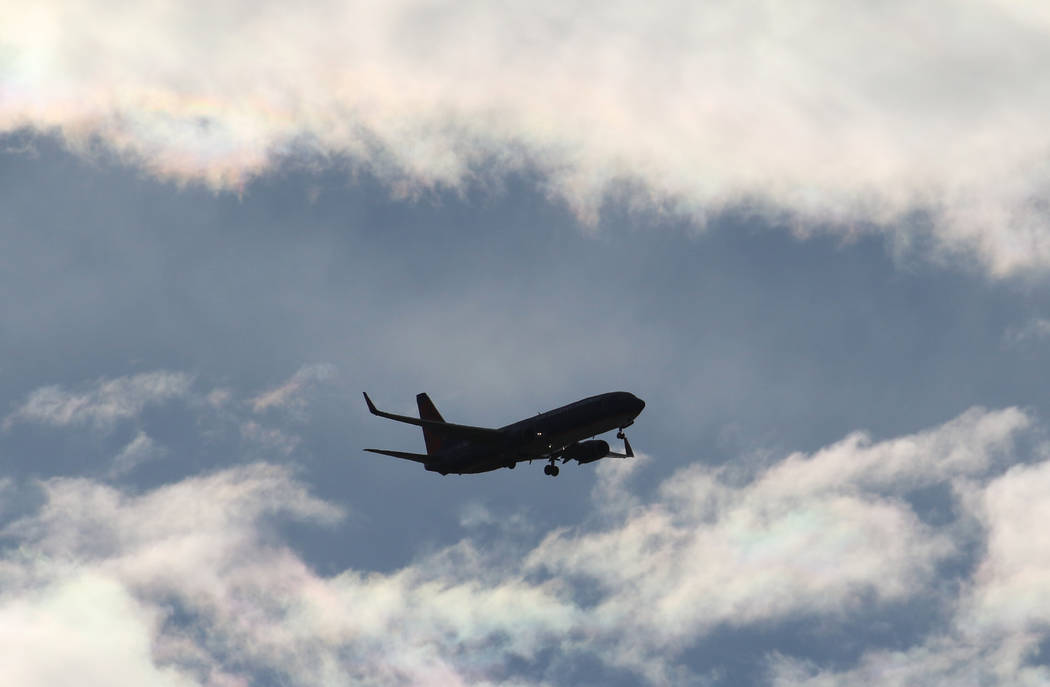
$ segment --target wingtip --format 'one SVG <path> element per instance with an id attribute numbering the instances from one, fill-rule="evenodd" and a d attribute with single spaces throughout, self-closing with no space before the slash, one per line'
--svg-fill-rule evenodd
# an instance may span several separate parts
<path id="1" fill-rule="evenodd" d="M 373 415 L 377 415 L 378 411 L 376 407 L 369 397 L 367 392 L 362 392 L 369 410 Z"/>

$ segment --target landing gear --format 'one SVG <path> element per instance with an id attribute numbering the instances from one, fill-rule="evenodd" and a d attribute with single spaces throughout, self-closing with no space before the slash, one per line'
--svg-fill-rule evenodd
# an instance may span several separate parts
<path id="1" fill-rule="evenodd" d="M 558 466 L 552 463 L 544 467 L 544 474 L 553 477 L 557 477 L 560 471 Z"/>
<path id="2" fill-rule="evenodd" d="M 623 440 L 624 446 L 625 451 L 622 457 L 627 458 L 633 458 L 634 454 L 633 450 L 624 432 L 624 428 L 620 428 L 620 429 L 616 435 L 617 438 Z"/>

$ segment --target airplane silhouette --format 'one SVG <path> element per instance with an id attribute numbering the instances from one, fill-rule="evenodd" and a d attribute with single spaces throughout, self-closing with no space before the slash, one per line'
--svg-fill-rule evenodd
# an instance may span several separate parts
<path id="1" fill-rule="evenodd" d="M 631 425 L 645 407 L 645 402 L 630 393 L 621 391 L 592 396 L 521 421 L 496 429 L 448 423 L 442 417 L 426 393 L 416 395 L 419 418 L 393 414 L 378 410 L 366 392 L 364 396 L 369 410 L 373 415 L 422 427 L 427 452 L 423 454 L 379 449 L 364 449 L 365 451 L 422 463 L 426 470 L 443 474 L 473 474 L 504 468 L 513 469 L 519 461 L 548 460 L 544 473 L 553 477 L 559 474 L 558 460 L 564 463 L 574 459 L 580 464 L 590 463 L 606 457 L 628 458 L 634 455 L 623 429 Z M 617 438 L 624 440 L 624 453 L 613 452 L 605 440 L 587 438 L 618 428 Z"/>

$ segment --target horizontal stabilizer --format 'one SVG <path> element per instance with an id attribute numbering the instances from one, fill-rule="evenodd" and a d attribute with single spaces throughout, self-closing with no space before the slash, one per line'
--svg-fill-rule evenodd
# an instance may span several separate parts
<path id="1" fill-rule="evenodd" d="M 374 449 L 364 449 L 365 451 L 413 461 L 421 463 L 426 463 L 430 457 L 426 454 L 422 454 L 398 451 Z"/>

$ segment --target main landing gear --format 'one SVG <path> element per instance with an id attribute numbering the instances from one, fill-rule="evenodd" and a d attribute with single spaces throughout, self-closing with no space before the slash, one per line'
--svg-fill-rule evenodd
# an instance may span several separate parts
<path id="1" fill-rule="evenodd" d="M 624 432 L 624 428 L 620 428 L 615 438 L 623 440 L 625 452 L 621 456 L 618 454 L 613 454 L 624 458 L 633 458 L 634 454 L 633 450 Z"/>
<path id="2" fill-rule="evenodd" d="M 560 471 L 558 466 L 554 464 L 554 459 L 552 459 L 550 464 L 546 465 L 544 468 L 544 474 L 553 477 L 557 477 Z"/>

